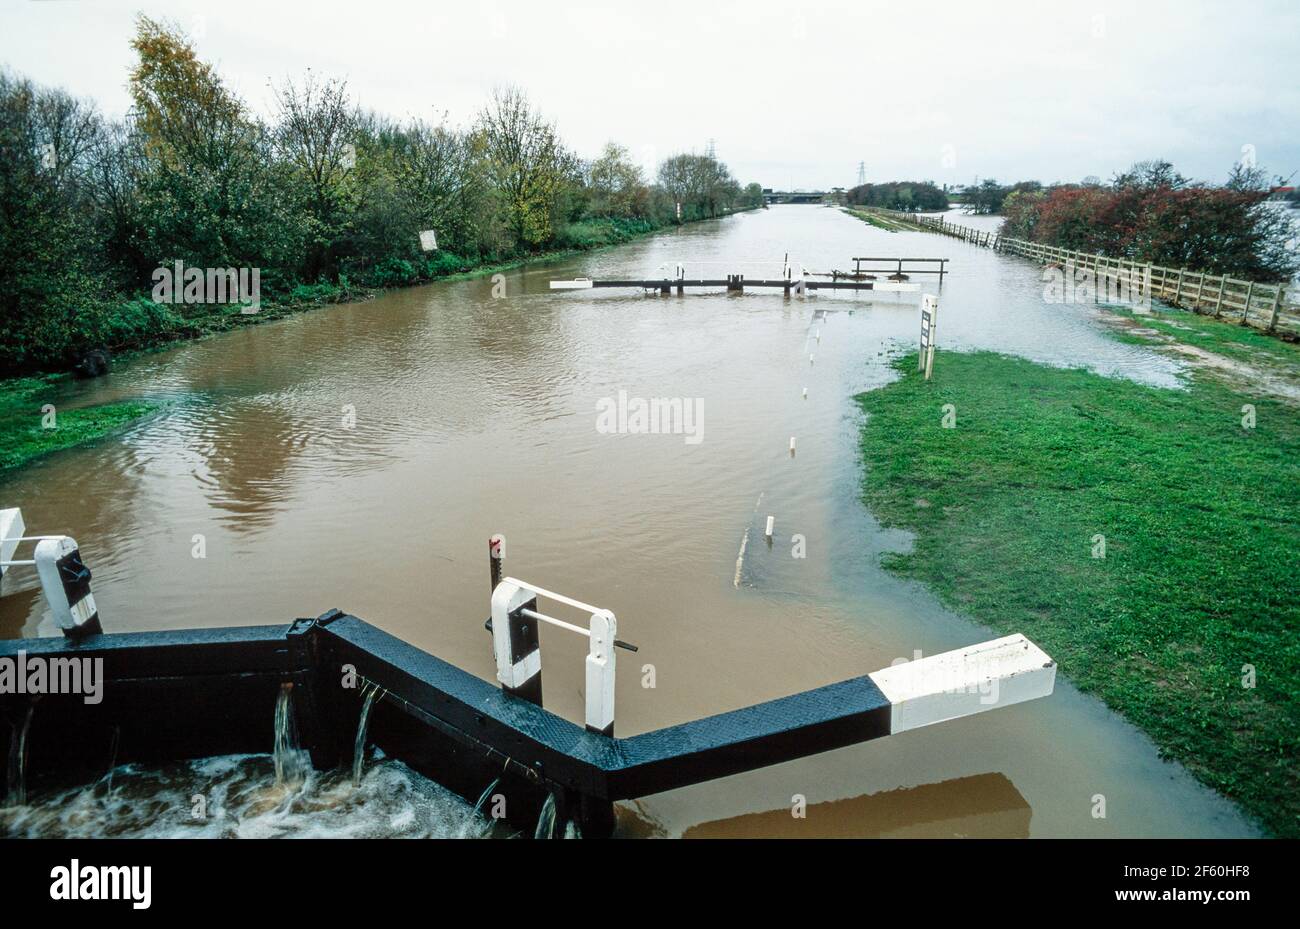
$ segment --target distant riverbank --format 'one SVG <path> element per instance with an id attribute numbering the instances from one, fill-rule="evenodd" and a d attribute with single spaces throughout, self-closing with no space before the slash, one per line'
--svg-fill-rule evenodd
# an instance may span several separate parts
<path id="1" fill-rule="evenodd" d="M 585 221 L 568 226 L 560 238 L 570 247 L 506 258 L 465 258 L 444 252 L 436 253 L 423 268 L 395 267 L 393 279 L 384 287 L 359 287 L 343 282 L 298 286 L 281 298 L 264 300 L 258 313 L 242 313 L 238 305 L 163 305 L 141 298 L 123 306 L 122 330 L 129 335 L 128 349 L 114 360 L 125 361 L 133 355 L 251 325 L 257 325 L 326 306 L 363 301 L 392 289 L 487 276 L 530 264 L 557 261 L 586 252 L 612 247 L 673 228 L 678 224 L 658 225 L 645 220 L 606 219 Z M 55 409 L 52 418 L 44 409 L 51 391 L 72 377 L 64 372 L 0 379 L 0 478 L 49 453 L 101 439 L 154 412 L 159 405 L 148 400 L 126 400 L 62 412 Z M 717 219 L 748 210 L 722 212 Z"/>

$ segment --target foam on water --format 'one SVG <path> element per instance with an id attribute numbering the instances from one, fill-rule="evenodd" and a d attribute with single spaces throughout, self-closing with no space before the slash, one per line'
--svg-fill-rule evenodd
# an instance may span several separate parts
<path id="1" fill-rule="evenodd" d="M 375 759 L 354 787 L 350 770 L 314 772 L 305 758 L 294 767 L 301 776 L 278 783 L 272 755 L 232 755 L 156 767 L 126 765 L 116 768 L 95 784 L 30 798 L 32 802 L 0 809 L 0 836 L 40 838 L 254 838 L 483 837 L 509 834 L 451 792 L 394 759 Z"/>

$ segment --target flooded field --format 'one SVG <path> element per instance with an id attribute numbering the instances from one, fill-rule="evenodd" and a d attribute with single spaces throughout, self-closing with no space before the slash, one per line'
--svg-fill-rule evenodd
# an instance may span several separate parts
<path id="1" fill-rule="evenodd" d="M 906 535 L 882 531 L 859 501 L 857 393 L 888 381 L 890 355 L 916 343 L 917 296 L 828 294 L 787 298 L 777 292 L 663 296 L 624 291 L 549 292 L 550 278 L 649 276 L 661 264 L 710 262 L 714 273 L 778 271 L 784 254 L 814 270 L 849 267 L 853 256 L 951 257 L 937 325 L 940 352 L 984 348 L 1176 387 L 1178 362 L 1110 337 L 1090 307 L 1045 305 L 1037 266 L 926 233 L 888 233 L 826 207 L 788 206 L 693 226 L 609 251 L 505 274 L 503 296 L 487 278 L 404 290 L 144 356 L 97 382 L 67 386 L 63 407 L 137 395 L 168 401 L 164 411 L 113 440 L 51 457 L 0 484 L 3 505 L 21 507 L 32 531 L 72 533 L 95 574 L 95 594 L 107 631 L 278 623 L 340 607 L 491 681 L 485 541 L 495 531 L 506 535 L 508 573 L 615 611 L 621 636 L 641 649 L 619 662 L 618 734 L 629 735 L 821 685 L 992 637 L 918 588 L 881 571 L 879 554 L 909 545 Z M 1223 836 L 1256 833 L 1235 808 L 1159 758 L 1149 739 L 1070 685 L 1064 665 L 1052 698 L 653 797 L 623 811 L 624 834 L 720 835 Z M 379 766 L 392 817 L 367 821 L 366 834 L 458 834 L 474 811 L 414 774 Z M 611 434 L 598 428 L 597 408 L 621 396 L 681 398 L 702 411 L 696 436 Z M 584 643 L 560 629 L 545 630 L 547 708 L 580 721 Z M 23 577 L 0 600 L 0 637 L 35 636 L 45 607 L 34 579 Z M 353 834 L 348 817 L 296 815 L 280 834 Z M 243 804 L 234 833 L 260 834 L 261 808 Z M 131 815 L 138 816 L 155 774 L 138 775 Z M 789 817 L 792 795 L 808 798 L 808 819 Z M 249 777 L 247 760 L 207 761 Z M 1092 818 L 1095 794 L 1107 796 L 1107 819 Z M 775 544 L 761 541 L 766 516 L 775 517 Z M 642 665 L 654 665 L 655 688 L 643 687 Z M 164 777 L 208 776 L 199 765 Z M 806 557 L 793 557 L 795 534 L 805 539 Z"/>

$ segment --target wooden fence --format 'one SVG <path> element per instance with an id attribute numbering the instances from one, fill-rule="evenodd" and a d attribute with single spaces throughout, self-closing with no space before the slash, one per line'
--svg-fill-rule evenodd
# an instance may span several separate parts
<path id="1" fill-rule="evenodd" d="M 1066 249 L 1002 236 L 995 231 L 980 230 L 949 222 L 945 218 L 880 209 L 881 213 L 923 229 L 954 237 L 971 244 L 1029 258 L 1044 263 L 1089 271 L 1107 283 L 1098 282 L 1099 299 L 1104 299 L 1103 286 L 1116 285 L 1132 294 L 1149 295 L 1169 305 L 1235 321 L 1290 339 L 1300 337 L 1300 308 L 1294 304 L 1289 284 L 1266 284 L 1184 269 L 1177 269 Z"/>

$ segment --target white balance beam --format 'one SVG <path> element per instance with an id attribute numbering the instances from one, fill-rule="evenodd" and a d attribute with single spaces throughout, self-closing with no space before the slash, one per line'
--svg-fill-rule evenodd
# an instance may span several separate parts
<path id="1" fill-rule="evenodd" d="M 19 508 L 0 509 L 0 577 L 6 572 L 5 564 L 12 560 L 20 540 L 25 535 L 25 524 Z"/>
<path id="2" fill-rule="evenodd" d="M 872 290 L 880 292 L 918 292 L 920 289 L 920 283 L 888 282 L 878 282 L 872 282 Z"/>
<path id="3" fill-rule="evenodd" d="M 1054 687 L 1056 663 L 1023 634 L 1013 635 L 913 661 L 903 662 L 868 675 L 891 703 L 891 735 L 897 733 L 1050 695 Z"/>

